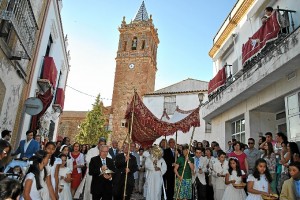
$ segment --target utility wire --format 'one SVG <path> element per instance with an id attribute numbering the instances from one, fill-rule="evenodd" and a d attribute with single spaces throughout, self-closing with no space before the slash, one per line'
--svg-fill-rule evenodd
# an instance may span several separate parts
<path id="1" fill-rule="evenodd" d="M 96 98 L 96 96 L 92 95 L 89 94 L 81 91 L 75 88 L 68 85 L 66 85 L 66 86 L 75 91 L 84 95 L 94 98 Z M 110 101 L 113 99 L 106 98 L 102 98 L 100 97 L 101 100 L 110 100 Z"/>

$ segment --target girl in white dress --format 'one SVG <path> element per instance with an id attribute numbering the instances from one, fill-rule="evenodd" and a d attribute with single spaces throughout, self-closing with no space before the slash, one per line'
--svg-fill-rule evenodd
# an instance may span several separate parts
<path id="1" fill-rule="evenodd" d="M 221 200 L 223 196 L 225 189 L 225 176 L 227 172 L 228 168 L 228 161 L 225 160 L 226 154 L 225 152 L 218 152 L 218 156 L 219 162 L 216 162 L 213 166 L 212 176 L 215 177 L 214 196 L 214 200 Z"/>
<path id="2" fill-rule="evenodd" d="M 71 175 L 72 171 L 67 167 L 66 168 L 67 156 L 63 154 L 60 154 L 59 158 L 61 159 L 62 163 L 60 166 L 59 171 L 59 200 L 68 200 L 72 199 L 71 189 L 70 185 L 71 179 Z"/>
<path id="3" fill-rule="evenodd" d="M 267 167 L 267 162 L 263 159 L 261 158 L 256 161 L 254 170 L 253 175 L 249 175 L 247 180 L 247 184 L 248 196 L 245 200 L 263 200 L 262 195 L 270 196 L 271 190 L 270 183 L 271 185 L 272 179 L 272 178 L 269 171 Z"/>
<path id="4" fill-rule="evenodd" d="M 242 178 L 243 172 L 240 168 L 240 165 L 238 159 L 234 157 L 231 157 L 229 160 L 229 168 L 225 178 L 225 183 L 227 186 L 224 193 L 222 200 L 245 200 L 247 196 L 243 188 L 239 189 L 236 188 L 232 185 L 234 184 L 238 184 L 242 183 Z"/>
<path id="5" fill-rule="evenodd" d="M 41 192 L 45 186 L 42 183 L 41 178 L 40 180 L 41 172 L 45 170 L 45 167 L 48 163 L 47 157 L 47 153 L 43 150 L 39 150 L 35 155 L 30 158 L 30 165 L 28 170 L 22 183 L 24 187 L 23 194 L 23 199 L 26 200 L 32 200 L 30 199 L 38 200 L 42 200 L 42 197 Z M 49 200 L 49 195 L 48 198 Z"/>

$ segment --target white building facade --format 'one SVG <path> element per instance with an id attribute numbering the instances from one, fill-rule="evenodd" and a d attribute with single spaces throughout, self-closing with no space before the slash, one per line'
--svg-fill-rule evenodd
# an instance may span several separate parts
<path id="1" fill-rule="evenodd" d="M 36 61 L 31 81 L 31 85 L 28 97 L 35 97 L 39 94 L 43 94 L 50 90 L 52 90 L 53 97 L 49 106 L 43 115 L 39 119 L 39 126 L 38 133 L 52 141 L 56 140 L 59 117 L 63 110 L 64 104 L 64 99 L 67 80 L 70 67 L 70 57 L 68 49 L 67 51 L 68 41 L 67 36 L 64 35 L 61 17 L 62 1 L 50 0 L 46 14 L 46 18 L 41 37 L 40 44 L 37 50 Z M 21 140 L 25 137 L 24 133 L 32 127 L 32 116 L 25 113 L 23 123 L 23 128 L 19 130 L 21 134 Z M 53 77 L 53 73 L 57 75 Z"/>
<path id="2" fill-rule="evenodd" d="M 251 137 L 258 141 L 258 137 L 268 132 L 272 132 L 274 136 L 278 132 L 282 132 L 287 135 L 289 140 L 294 141 L 300 141 L 300 30 L 300 1 L 270 0 L 239 0 L 226 19 L 213 40 L 213 46 L 209 53 L 213 60 L 213 71 L 215 75 L 225 66 L 226 72 L 226 81 L 223 85 L 209 94 L 209 100 L 204 107 L 202 115 L 205 120 L 211 122 L 212 126 L 212 134 L 218 135 L 217 140 L 222 148 L 225 148 L 228 141 L 234 138 L 244 143 Z M 263 25 L 262 18 L 264 15 L 264 9 L 268 6 L 274 8 L 274 12 L 278 12 L 279 19 L 285 16 L 285 26 L 281 23 L 280 31 L 277 37 L 271 40 L 256 54 L 244 62 L 243 46 L 250 38 L 254 49 L 256 46 L 255 42 L 262 42 L 254 37 L 256 33 Z"/>
<path id="3" fill-rule="evenodd" d="M 143 96 L 143 102 L 152 113 L 159 119 L 161 119 L 165 110 L 168 115 L 171 119 L 178 105 L 179 110 L 187 111 L 192 110 L 198 107 L 200 102 L 198 97 L 199 93 L 204 94 L 203 102 L 208 101 L 207 92 L 207 87 L 208 83 L 203 81 L 192 79 L 187 79 L 180 82 L 164 88 Z M 211 133 L 210 124 L 206 124 L 201 115 L 201 108 L 200 111 L 200 127 L 196 127 L 193 139 L 198 141 L 207 140 L 214 140 L 214 139 Z M 178 136 L 177 140 L 179 144 L 191 143 L 190 142 L 193 128 L 192 127 L 188 133 L 183 133 L 179 131 L 177 134 Z M 158 144 L 165 136 L 157 139 L 155 143 Z M 175 138 L 175 132 L 174 135 L 168 136 L 167 135 L 167 139 L 171 138 Z"/>

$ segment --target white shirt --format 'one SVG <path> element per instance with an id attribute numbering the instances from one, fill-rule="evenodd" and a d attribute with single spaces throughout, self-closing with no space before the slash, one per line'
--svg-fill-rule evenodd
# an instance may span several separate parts
<path id="1" fill-rule="evenodd" d="M 24 153 L 25 153 L 30 143 L 33 139 L 32 139 L 29 141 L 25 140 L 24 149 Z"/>

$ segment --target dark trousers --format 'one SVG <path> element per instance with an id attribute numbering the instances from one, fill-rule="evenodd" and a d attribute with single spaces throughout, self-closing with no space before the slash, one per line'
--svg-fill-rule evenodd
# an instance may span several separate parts
<path id="1" fill-rule="evenodd" d="M 171 200 L 174 198 L 174 194 L 175 180 L 175 174 L 169 173 L 171 174 L 166 175 L 164 178 L 166 190 L 166 195 L 168 200 L 170 199 Z"/>
<path id="2" fill-rule="evenodd" d="M 130 200 L 133 190 L 134 186 L 132 185 L 127 185 L 126 190 L 126 195 L 125 200 Z M 123 195 L 124 189 L 123 187 L 122 193 L 114 195 L 114 200 L 123 200 Z"/>
<path id="3" fill-rule="evenodd" d="M 112 195 L 110 194 L 92 194 L 92 200 L 112 200 Z"/>
<path id="4" fill-rule="evenodd" d="M 206 193 L 207 191 L 206 195 L 207 193 L 206 198 L 208 200 L 214 200 L 214 195 L 213 186 L 210 186 L 209 183 L 209 177 L 207 173 L 205 173 L 206 183 L 207 183 L 206 188 Z"/>
<path id="5" fill-rule="evenodd" d="M 196 186 L 197 190 L 197 194 L 198 200 L 207 200 L 206 193 L 206 185 L 204 185 L 199 181 L 198 176 L 195 181 Z"/>

